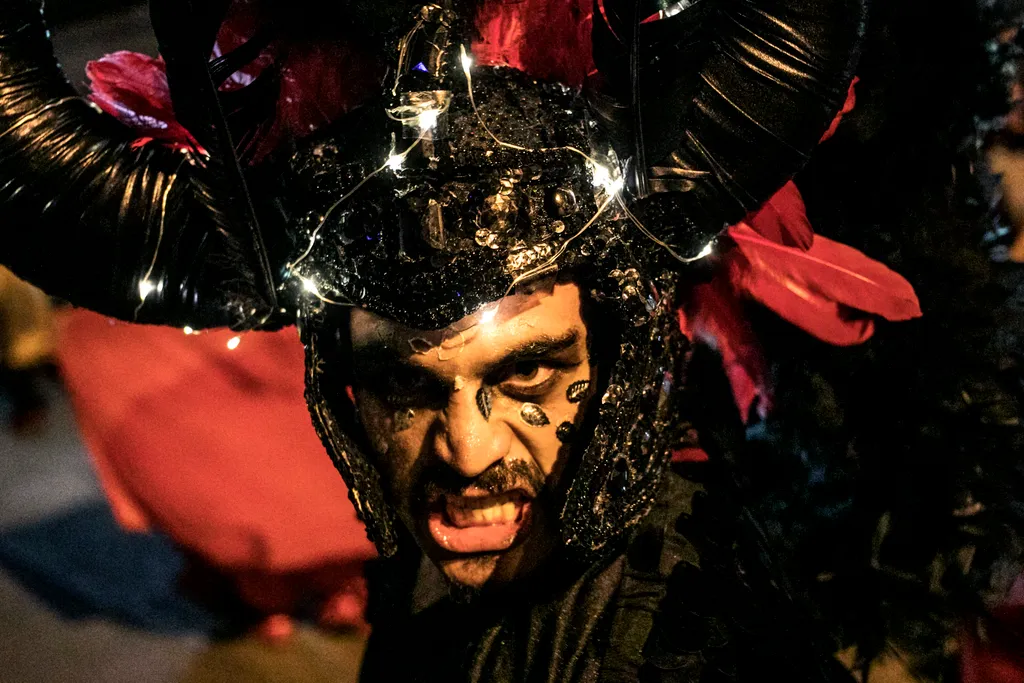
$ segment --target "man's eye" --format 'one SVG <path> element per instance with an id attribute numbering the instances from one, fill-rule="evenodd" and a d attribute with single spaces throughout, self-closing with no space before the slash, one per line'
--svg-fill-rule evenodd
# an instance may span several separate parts
<path id="1" fill-rule="evenodd" d="M 511 380 L 523 382 L 534 382 L 542 370 L 540 363 L 536 361 L 530 361 L 517 363 L 512 367 Z"/>
<path id="2" fill-rule="evenodd" d="M 532 396 L 545 391 L 557 376 L 557 369 L 536 361 L 523 361 L 510 367 L 500 383 L 501 389 L 507 393 L 515 395 L 526 394 Z"/>

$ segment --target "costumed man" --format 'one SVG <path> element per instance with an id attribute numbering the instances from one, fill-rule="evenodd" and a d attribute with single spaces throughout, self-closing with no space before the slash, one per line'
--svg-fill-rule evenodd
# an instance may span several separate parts
<path id="1" fill-rule="evenodd" d="M 397 33 L 397 60 L 383 75 L 384 95 L 345 115 L 329 95 L 339 70 L 356 80 L 369 67 L 324 29 L 299 50 L 275 43 L 275 33 L 295 28 L 295 7 L 252 6 L 243 40 L 209 60 L 228 2 L 200 9 L 153 1 L 151 8 L 178 120 L 192 140 L 183 151 L 146 143 L 73 97 L 54 63 L 36 2 L 6 2 L 1 20 L 0 102 L 2 199 L 14 215 L 35 217 L 38 231 L 5 235 L 4 260 L 41 286 L 108 315 L 173 325 L 266 328 L 296 315 L 306 352 L 307 398 L 314 421 L 380 554 L 371 585 L 372 636 L 364 666 L 364 680 L 751 680 L 767 671 L 795 680 L 842 680 L 849 677 L 831 656 L 836 645 L 786 595 L 763 539 L 734 496 L 726 450 L 715 445 L 714 383 L 686 373 L 692 350 L 677 311 L 724 227 L 761 206 L 802 166 L 846 97 L 864 21 L 864 5 L 858 1 L 700 2 L 664 6 L 599 1 L 593 11 L 574 3 L 485 3 L 473 11 L 427 4 Z M 691 415 L 712 462 L 668 467 L 669 456 L 690 438 Z M 784 247 L 740 227 L 731 235 L 751 264 Z M 897 318 L 917 315 L 915 299 L 899 287 L 878 312 Z M 320 108 L 318 121 L 294 115 L 299 81 Z M 370 10 L 391 27 L 409 8 Z M 578 85 L 589 75 L 588 104 L 563 84 Z M 242 87 L 219 87 L 235 72 L 245 74 Z M 590 17 L 597 71 L 590 74 Z"/>

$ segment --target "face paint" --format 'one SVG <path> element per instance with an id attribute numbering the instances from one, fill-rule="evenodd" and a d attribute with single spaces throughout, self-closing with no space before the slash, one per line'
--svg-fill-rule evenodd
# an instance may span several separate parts
<path id="1" fill-rule="evenodd" d="M 574 435 L 575 428 L 571 422 L 566 421 L 559 425 L 556 430 L 556 437 L 563 443 L 567 443 L 571 441 Z"/>
<path id="2" fill-rule="evenodd" d="M 547 425 L 550 423 L 548 418 L 539 405 L 532 403 L 524 403 L 521 410 L 520 415 L 524 422 L 528 425 L 538 427 Z"/>
<path id="3" fill-rule="evenodd" d="M 587 352 L 588 336 L 577 285 L 565 284 L 533 300 L 502 307 L 489 322 L 470 329 L 468 321 L 458 323 L 459 331 L 411 329 L 360 308 L 353 309 L 350 319 L 353 373 L 362 410 L 360 420 L 379 456 L 383 483 L 402 523 L 446 577 L 457 585 L 480 586 L 492 579 L 501 584 L 529 572 L 559 546 L 557 501 L 547 494 L 547 478 L 559 472 L 570 448 L 558 439 L 556 427 L 563 421 L 572 422 L 583 402 L 572 404 L 565 398 L 568 385 L 595 373 Z M 537 477 L 504 479 L 491 476 L 514 465 L 528 466 Z M 406 420 L 395 412 L 409 408 L 416 412 L 407 431 L 397 432 Z M 494 511 L 490 519 L 478 520 L 474 510 Z M 443 495 L 431 499 L 433 488 Z M 583 440 L 578 428 L 574 443 Z M 507 515 L 510 502 L 516 514 Z"/>
<path id="4" fill-rule="evenodd" d="M 478 408 L 485 420 L 489 420 L 491 413 L 492 407 L 491 388 L 484 386 L 479 389 L 476 395 L 476 403 Z"/>
<path id="5" fill-rule="evenodd" d="M 415 414 L 414 410 L 410 408 L 399 410 L 393 414 L 393 432 L 400 432 L 404 431 L 410 427 Z"/>
<path id="6" fill-rule="evenodd" d="M 590 382 L 587 380 L 582 380 L 571 383 L 567 389 L 566 394 L 567 400 L 571 403 L 577 403 L 583 400 L 590 386 Z"/>
<path id="7" fill-rule="evenodd" d="M 429 340 L 422 338 L 414 338 L 407 341 L 413 353 L 418 354 L 424 354 L 429 352 L 434 346 Z"/>

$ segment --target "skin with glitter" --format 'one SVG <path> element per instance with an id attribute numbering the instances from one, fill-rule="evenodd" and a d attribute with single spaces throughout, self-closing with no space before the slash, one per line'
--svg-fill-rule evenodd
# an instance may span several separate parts
<path id="1" fill-rule="evenodd" d="M 426 331 L 409 328 L 358 308 L 353 311 L 350 324 L 356 381 L 354 393 L 362 422 L 373 444 L 387 443 L 386 455 L 378 446 L 379 468 L 400 516 L 423 550 L 450 581 L 475 588 L 507 582 L 534 570 L 558 540 L 553 525 L 558 510 L 547 509 L 561 461 L 569 453 L 546 416 L 558 415 L 560 421 L 572 421 L 585 404 L 572 404 L 567 397 L 567 387 L 582 380 L 591 381 L 596 369 L 587 354 L 587 329 L 582 319 L 579 288 L 572 284 L 557 284 L 546 290 L 506 297 L 481 321 L 480 313 L 459 321 L 459 353 L 415 352 L 409 342 L 413 338 L 436 345 L 452 337 L 452 330 Z M 399 432 L 389 428 L 394 411 L 412 409 L 411 425 Z M 456 377 L 464 390 L 455 391 Z"/>

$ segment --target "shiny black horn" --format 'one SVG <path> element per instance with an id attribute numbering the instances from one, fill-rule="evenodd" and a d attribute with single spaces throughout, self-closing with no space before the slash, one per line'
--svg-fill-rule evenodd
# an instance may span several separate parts
<path id="1" fill-rule="evenodd" d="M 136 134 L 76 95 L 57 64 L 38 0 L 4 0 L 0 6 L 0 203 L 4 208 L 0 261 L 50 294 L 121 319 L 194 327 L 225 325 L 244 327 L 264 318 L 274 305 L 253 225 L 238 226 L 249 217 L 231 204 L 242 190 L 235 160 L 177 151 L 158 144 L 136 145 Z"/>
<path id="2" fill-rule="evenodd" d="M 609 130 L 619 155 L 629 160 L 628 186 L 638 201 L 638 212 L 647 223 L 663 226 L 663 237 L 685 255 L 694 256 L 721 230 L 756 209 L 804 165 L 846 97 L 865 29 L 867 0 L 595 0 L 594 56 L 604 80 L 593 99 L 598 116 Z"/>

